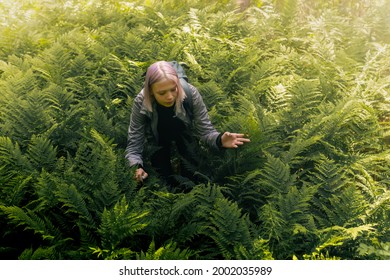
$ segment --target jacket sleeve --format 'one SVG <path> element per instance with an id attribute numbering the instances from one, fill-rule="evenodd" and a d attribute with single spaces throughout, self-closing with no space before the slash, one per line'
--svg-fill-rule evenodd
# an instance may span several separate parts
<path id="1" fill-rule="evenodd" d="M 192 91 L 193 105 L 193 122 L 194 126 L 195 134 L 202 142 L 213 148 L 218 149 L 217 140 L 220 134 L 214 127 L 211 122 L 209 118 L 207 109 L 205 105 L 202 97 L 199 92 L 194 86 L 190 85 Z"/>
<path id="2" fill-rule="evenodd" d="M 146 116 L 143 114 L 141 112 L 143 101 L 143 96 L 142 92 L 134 99 L 130 120 L 130 124 L 128 130 L 128 138 L 126 150 L 125 155 L 126 158 L 129 162 L 130 166 L 138 165 L 143 166 L 143 162 L 142 155 L 144 146 L 145 138 L 145 131 L 146 119 L 145 121 Z"/>

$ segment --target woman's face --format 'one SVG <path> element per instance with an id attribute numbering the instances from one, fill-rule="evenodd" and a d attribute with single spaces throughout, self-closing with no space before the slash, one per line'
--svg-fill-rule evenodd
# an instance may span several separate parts
<path id="1" fill-rule="evenodd" d="M 163 106 L 166 107 L 170 107 L 174 105 L 177 97 L 177 87 L 176 83 L 170 80 L 165 79 L 158 82 L 154 83 L 151 87 L 153 95 L 158 103 Z"/>

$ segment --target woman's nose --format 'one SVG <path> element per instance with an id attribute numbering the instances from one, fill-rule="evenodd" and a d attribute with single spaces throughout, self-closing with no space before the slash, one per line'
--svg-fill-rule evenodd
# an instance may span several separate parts
<path id="1" fill-rule="evenodd" d="M 174 97 L 173 93 L 169 92 L 167 94 L 167 100 L 173 100 L 174 98 Z"/>

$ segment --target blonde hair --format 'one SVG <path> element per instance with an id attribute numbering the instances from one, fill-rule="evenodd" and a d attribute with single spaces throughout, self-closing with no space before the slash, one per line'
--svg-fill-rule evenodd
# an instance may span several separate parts
<path id="1" fill-rule="evenodd" d="M 152 103 L 155 102 L 151 87 L 154 83 L 159 82 L 163 80 L 168 80 L 172 81 L 176 84 L 178 93 L 177 92 L 176 107 L 176 111 L 181 111 L 181 105 L 185 97 L 185 94 L 180 82 L 176 71 L 171 64 L 165 61 L 158 61 L 149 66 L 146 73 L 144 85 L 144 105 L 148 111 L 153 112 L 153 107 Z"/>

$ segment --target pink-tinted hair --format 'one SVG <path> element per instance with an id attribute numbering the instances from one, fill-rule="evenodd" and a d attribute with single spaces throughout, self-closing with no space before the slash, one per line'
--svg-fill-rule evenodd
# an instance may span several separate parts
<path id="1" fill-rule="evenodd" d="M 152 102 L 155 102 L 151 88 L 154 83 L 159 82 L 165 79 L 172 81 L 176 84 L 178 90 L 176 102 L 176 111 L 181 110 L 181 105 L 185 97 L 185 94 L 178 77 L 176 71 L 171 64 L 165 61 L 158 61 L 149 66 L 146 73 L 144 85 L 144 105 L 148 111 L 152 112 L 153 110 Z"/>

